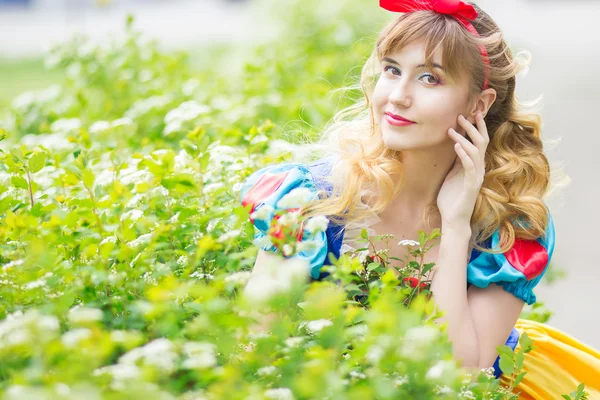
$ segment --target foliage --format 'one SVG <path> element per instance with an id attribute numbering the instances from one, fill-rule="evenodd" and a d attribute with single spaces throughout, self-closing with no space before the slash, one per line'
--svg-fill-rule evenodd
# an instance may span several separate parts
<path id="1" fill-rule="evenodd" d="M 307 285 L 299 277 L 306 266 L 278 257 L 270 269 L 290 272 L 276 277 L 282 290 L 269 290 L 272 280 L 249 280 L 257 251 L 248 210 L 239 204 L 239 185 L 254 170 L 268 164 L 285 161 L 297 147 L 285 140 L 286 123 L 300 117 L 307 125 L 294 128 L 309 136 L 334 113 L 336 105 L 324 98 L 331 87 L 342 86 L 351 67 L 359 64 L 369 46 L 356 41 L 366 35 L 365 11 L 341 1 L 323 8 L 314 1 L 285 2 L 286 41 L 258 47 L 254 56 L 233 79 L 210 69 L 194 76 L 187 68 L 184 55 L 165 54 L 127 23 L 127 40 L 94 44 L 81 37 L 49 51 L 48 66 L 65 69 L 66 83 L 16 97 L 0 122 L 0 317 L 0 390 L 5 398 L 158 398 L 165 399 L 420 398 L 464 398 L 501 399 L 513 396 L 487 371 L 466 371 L 455 364 L 446 334 L 434 321 L 436 314 L 426 290 L 419 294 L 383 268 L 384 256 L 372 255 L 367 264 L 345 255 L 333 265 L 332 275 L 343 282 L 341 286 L 328 281 Z M 502 352 L 505 371 L 520 371 L 521 353 Z M 423 236 L 412 256 L 419 259 L 434 236 Z M 409 261 L 409 267 L 424 273 L 430 266 Z M 356 302 L 351 285 L 368 296 Z"/>

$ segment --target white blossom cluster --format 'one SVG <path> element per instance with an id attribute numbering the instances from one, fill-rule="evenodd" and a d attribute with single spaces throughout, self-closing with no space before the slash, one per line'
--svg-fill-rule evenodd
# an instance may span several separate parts
<path id="1" fill-rule="evenodd" d="M 163 134 L 166 138 L 174 134 L 183 130 L 185 125 L 191 123 L 196 120 L 199 116 L 207 114 L 212 110 L 208 105 L 200 104 L 192 99 L 191 101 L 187 101 L 181 104 L 176 108 L 168 112 L 164 119 L 165 126 Z"/>
<path id="2" fill-rule="evenodd" d="M 244 290 L 244 294 L 251 302 L 261 303 L 268 300 L 273 296 L 279 293 L 284 293 L 290 290 L 292 286 L 295 282 L 304 281 L 308 278 L 309 270 L 309 265 L 307 260 L 299 258 L 291 258 L 281 261 L 279 257 L 273 256 L 269 261 L 262 265 L 260 270 L 255 273 L 248 282 Z"/>
<path id="3" fill-rule="evenodd" d="M 214 344 L 207 342 L 186 342 L 183 346 L 183 352 L 186 357 L 182 364 L 185 369 L 205 369 L 215 367 L 217 364 L 216 350 Z"/>
<path id="4" fill-rule="evenodd" d="M 425 352 L 439 337 L 440 333 L 436 328 L 429 326 L 418 326 L 409 329 L 404 336 L 402 345 L 399 350 L 401 356 L 414 361 L 420 361 L 425 357 Z"/>
<path id="5" fill-rule="evenodd" d="M 288 388 L 274 388 L 272 389 L 268 389 L 264 394 L 266 398 L 273 400 L 294 400 L 295 398 L 292 391 Z"/>
<path id="6" fill-rule="evenodd" d="M 58 319 L 53 316 L 41 314 L 38 310 L 33 309 L 26 312 L 18 311 L 8 315 L 4 320 L 0 321 L 0 349 L 19 345 L 30 346 L 52 340 L 59 334 L 60 325 Z"/>
<path id="7" fill-rule="evenodd" d="M 315 320 L 304 322 L 300 324 L 300 328 L 306 328 L 306 329 L 309 333 L 314 334 L 321 332 L 324 328 L 331 326 L 333 326 L 333 322 L 327 319 L 318 319 L 320 320 Z"/>
<path id="8" fill-rule="evenodd" d="M 128 117 L 124 117 L 111 121 L 99 121 L 95 122 L 90 126 L 88 130 L 90 134 L 97 137 L 104 134 L 118 130 L 119 135 L 126 134 L 132 134 L 136 132 L 136 124 L 134 120 Z"/>
<path id="9" fill-rule="evenodd" d="M 103 320 L 103 314 L 102 310 L 95 308 L 85 307 L 78 305 L 69 310 L 68 317 L 69 322 L 73 324 L 84 324 L 97 322 Z"/>

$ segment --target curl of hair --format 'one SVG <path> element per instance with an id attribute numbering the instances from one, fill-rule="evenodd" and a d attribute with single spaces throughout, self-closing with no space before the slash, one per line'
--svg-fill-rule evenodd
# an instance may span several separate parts
<path id="1" fill-rule="evenodd" d="M 380 128 L 375 120 L 371 98 L 378 75 L 382 58 L 416 39 L 425 39 L 426 64 L 433 70 L 433 54 L 440 45 L 443 51 L 442 61 L 450 77 L 467 77 L 472 97 L 481 93 L 485 67 L 477 46 L 484 45 L 488 51 L 490 63 L 489 87 L 495 89 L 497 96 L 485 119 L 490 138 L 485 157 L 485 177 L 474 208 L 471 224 L 475 233 L 471 243 L 477 250 L 491 252 L 505 252 L 513 246 L 516 238 L 533 239 L 543 236 L 548 224 L 548 210 L 542 199 L 549 188 L 551 170 L 542 144 L 540 116 L 527 105 L 518 102 L 515 96 L 516 75 L 529 61 L 514 57 L 495 22 L 474 3 L 479 15 L 473 24 L 480 34 L 479 38 L 471 34 L 458 22 L 451 17 L 428 11 L 419 11 L 398 16 L 382 30 L 377 39 L 375 48 L 362 69 L 360 84 L 342 89 L 361 90 L 364 97 L 353 105 L 338 112 L 329 123 L 320 141 L 316 143 L 308 143 L 312 156 L 336 155 L 331 174 L 321 178 L 329 182 L 333 189 L 329 196 L 324 196 L 303 208 L 303 216 L 326 215 L 336 224 L 360 223 L 371 212 L 381 213 L 402 190 L 403 172 L 402 153 L 387 148 L 382 140 Z M 499 227 L 501 240 L 499 250 L 484 249 L 481 245 Z M 440 214 L 436 204 L 429 204 L 424 208 L 423 221 L 429 230 L 431 218 Z M 377 188 L 377 196 L 371 196 L 373 188 Z"/>

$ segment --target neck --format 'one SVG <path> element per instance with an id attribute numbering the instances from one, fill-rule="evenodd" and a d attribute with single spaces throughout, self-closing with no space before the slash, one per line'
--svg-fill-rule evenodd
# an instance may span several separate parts
<path id="1" fill-rule="evenodd" d="M 457 156 L 453 151 L 444 146 L 442 147 L 416 151 L 407 151 L 402 153 L 402 161 L 404 168 L 402 182 L 402 190 L 387 208 L 385 212 L 391 216 L 420 218 L 426 206 L 430 204 L 436 204 L 438 194 L 443 184 L 446 177 L 453 165 Z"/>

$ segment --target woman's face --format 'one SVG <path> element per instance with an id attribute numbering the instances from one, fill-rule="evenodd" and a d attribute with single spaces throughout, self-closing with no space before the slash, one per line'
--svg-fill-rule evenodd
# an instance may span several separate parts
<path id="1" fill-rule="evenodd" d="M 442 50 L 438 48 L 434 55 L 434 61 L 437 66 L 432 71 L 425 68 L 425 48 L 423 40 L 415 40 L 399 51 L 391 54 L 382 60 L 381 74 L 374 89 L 373 100 L 375 119 L 380 125 L 384 143 L 390 149 L 400 151 L 423 150 L 430 148 L 448 147 L 451 152 L 455 142 L 449 137 L 447 131 L 451 127 L 463 134 L 463 130 L 458 124 L 457 118 L 461 114 L 466 116 L 469 104 L 468 93 L 468 84 L 466 80 L 454 81 L 444 72 L 442 62 Z M 414 123 L 400 122 L 386 113 L 397 115 Z"/>

